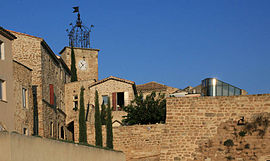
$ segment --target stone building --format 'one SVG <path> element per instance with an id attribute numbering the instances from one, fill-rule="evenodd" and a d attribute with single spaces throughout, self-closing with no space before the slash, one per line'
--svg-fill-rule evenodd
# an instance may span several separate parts
<path id="1" fill-rule="evenodd" d="M 16 108 L 14 116 L 15 118 L 15 131 L 19 132 L 19 133 L 27 135 L 33 134 L 33 116 L 34 112 L 33 105 L 32 81 L 32 69 L 31 69 L 24 65 L 14 60 L 13 61 L 13 68 L 14 88 L 14 92 L 15 108 Z"/>
<path id="2" fill-rule="evenodd" d="M 0 28 L 0 79 L 0 131 L 3 130 L 14 130 L 15 128 L 14 118 L 15 108 L 13 93 L 13 78 L 12 74 L 13 72 L 12 51 L 12 41 L 17 38 L 11 33 L 1 27 Z"/>
<path id="3" fill-rule="evenodd" d="M 65 109 L 64 97 L 65 95 L 65 83 L 70 82 L 70 71 L 69 69 L 62 59 L 57 57 L 53 52 L 45 41 L 41 38 L 18 32 L 9 31 L 17 37 L 16 41 L 13 41 L 12 52 L 13 50 L 13 59 L 18 62 L 19 62 L 32 69 L 32 78 L 31 82 L 33 87 L 34 100 L 33 100 L 34 107 L 32 108 L 36 109 L 36 115 L 33 116 L 36 118 L 29 127 L 36 125 L 33 131 L 35 131 L 38 135 L 46 137 L 54 137 L 54 138 L 62 136 L 61 138 L 66 138 L 60 132 L 65 133 L 65 121 L 66 115 L 64 111 Z"/>

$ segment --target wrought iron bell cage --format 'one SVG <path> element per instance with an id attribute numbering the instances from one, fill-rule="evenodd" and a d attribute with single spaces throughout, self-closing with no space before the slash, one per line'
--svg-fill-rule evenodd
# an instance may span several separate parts
<path id="1" fill-rule="evenodd" d="M 90 29 L 83 25 L 82 24 L 82 20 L 81 22 L 79 11 L 77 17 L 76 25 L 73 26 L 72 23 L 70 24 L 72 27 L 72 29 L 68 32 L 69 42 L 69 46 L 84 48 L 90 48 L 90 35 L 91 29 L 93 26 L 92 24 L 90 28 Z"/>

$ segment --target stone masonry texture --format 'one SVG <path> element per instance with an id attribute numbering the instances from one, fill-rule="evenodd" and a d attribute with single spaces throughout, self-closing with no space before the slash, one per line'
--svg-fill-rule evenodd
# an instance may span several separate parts
<path id="1" fill-rule="evenodd" d="M 13 67 L 14 87 L 14 93 L 15 105 L 16 109 L 14 119 L 15 117 L 15 130 L 20 133 L 23 133 L 23 128 L 26 128 L 27 130 L 28 135 L 33 133 L 33 104 L 32 89 L 31 91 L 32 85 L 32 73 L 31 69 L 28 68 L 21 64 L 14 61 L 13 63 Z M 26 89 L 26 106 L 24 107 L 23 108 L 22 89 Z"/>
<path id="2" fill-rule="evenodd" d="M 167 98 L 167 112 L 166 127 L 162 135 L 162 143 L 160 161 L 195 160 L 199 152 L 195 150 L 203 143 L 219 135 L 218 130 L 221 124 L 230 120 L 236 122 L 244 116 L 245 118 L 249 119 L 255 114 L 270 112 L 270 94 L 264 94 L 260 95 L 253 95 L 210 97 L 181 98 Z M 270 151 L 268 148 L 268 155 L 270 155 Z M 270 144 L 269 140 L 265 140 Z"/>

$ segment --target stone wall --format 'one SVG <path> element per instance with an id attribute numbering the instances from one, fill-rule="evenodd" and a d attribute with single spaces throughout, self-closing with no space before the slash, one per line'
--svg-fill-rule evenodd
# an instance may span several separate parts
<path id="1" fill-rule="evenodd" d="M 39 129 L 39 135 L 43 136 L 43 126 L 42 101 L 42 76 L 41 63 L 42 65 L 41 58 L 41 43 L 42 39 L 40 38 L 17 32 L 11 31 L 17 38 L 17 39 L 13 41 L 12 47 L 13 55 L 13 60 L 19 62 L 32 69 L 32 85 L 37 85 L 37 101 L 38 99 L 37 105 L 38 109 Z"/>
<path id="2" fill-rule="evenodd" d="M 63 161 L 106 161 L 125 161 L 125 155 L 123 152 L 107 150 L 99 148 L 86 146 L 70 143 L 63 142 L 54 140 L 36 137 L 30 136 L 24 136 L 19 134 L 3 132 L 0 132 L 0 160 L 3 161 Z"/>
<path id="3" fill-rule="evenodd" d="M 153 125 L 143 125 L 125 126 L 113 127 L 113 141 L 114 149 L 117 150 L 123 151 L 125 153 L 127 161 L 141 161 L 145 160 L 150 161 L 158 161 L 160 156 L 160 151 L 162 139 L 162 134 L 164 130 L 165 126 L 164 124 L 155 124 Z M 95 145 L 95 134 L 94 125 L 92 125 L 88 124 L 87 129 L 88 143 L 94 145 Z M 103 128 L 103 146 L 106 146 L 106 129 L 104 125 Z"/>
<path id="4" fill-rule="evenodd" d="M 64 96 L 65 98 L 65 83 L 70 81 L 70 77 L 63 68 L 57 58 L 52 56 L 55 53 L 49 53 L 50 51 L 44 47 L 47 47 L 43 45 L 41 46 L 42 68 L 42 98 L 43 104 L 42 108 L 43 114 L 43 121 L 44 131 L 42 136 L 49 137 L 59 138 L 59 130 L 61 126 L 65 126 L 66 124 L 65 120 L 66 114 L 64 113 L 65 109 Z M 50 85 L 53 85 L 54 99 L 54 104 L 50 106 Z M 50 129 L 53 128 L 53 130 Z"/>
<path id="5" fill-rule="evenodd" d="M 68 71 L 62 66 L 60 61 L 42 38 L 37 37 L 22 33 L 11 31 L 17 38 L 12 45 L 13 55 L 13 59 L 20 63 L 21 63 L 32 69 L 32 85 L 37 86 L 37 98 L 39 135 L 48 137 L 50 134 L 50 125 L 53 121 L 55 130 L 53 136 L 58 136 L 58 130 L 57 126 L 61 124 L 65 124 L 62 118 L 66 115 L 62 112 L 65 108 L 64 98 L 65 94 L 65 85 L 63 84 L 70 82 L 70 75 Z M 49 85 L 52 84 L 54 88 L 55 102 L 56 103 L 52 106 L 56 109 L 52 109 L 50 103 L 50 96 Z"/>
<path id="6" fill-rule="evenodd" d="M 94 124 L 94 114 L 95 94 L 96 89 L 99 93 L 99 101 L 100 107 L 101 109 L 102 100 L 102 96 L 106 95 L 110 97 L 111 105 L 112 103 L 112 93 L 115 92 L 126 92 L 128 93 L 128 97 L 126 100 L 126 104 L 127 104 L 131 103 L 129 102 L 134 99 L 134 92 L 133 87 L 131 84 L 122 82 L 115 80 L 108 80 L 99 84 L 96 85 L 90 88 L 87 88 L 92 84 L 94 84 L 93 80 L 88 80 L 90 81 L 84 81 L 72 82 L 65 85 L 65 105 L 66 103 L 65 113 L 67 114 L 66 123 L 67 124 L 74 122 L 74 139 L 77 143 L 79 135 L 78 131 L 79 131 L 78 121 L 80 104 L 79 105 L 80 97 L 80 90 L 82 86 L 85 88 L 84 93 L 84 100 L 85 110 L 87 113 L 87 107 L 89 103 L 89 110 L 87 120 L 87 124 Z M 117 118 L 121 123 L 122 117 L 124 114 L 125 116 L 125 112 L 121 111 L 116 111 L 118 112 L 113 111 L 112 113 L 113 117 L 113 123 Z M 74 96 L 78 96 L 78 110 L 76 111 L 72 108 L 74 108 L 73 99 L 74 101 Z M 114 126 L 118 125 L 120 124 L 115 123 Z"/>
<path id="7" fill-rule="evenodd" d="M 160 161 L 194 160 L 197 159 L 200 154 L 199 148 L 203 143 L 207 143 L 210 140 L 220 135 L 218 132 L 218 128 L 225 122 L 230 120 L 236 122 L 244 116 L 248 120 L 255 114 L 266 112 L 270 112 L 270 94 L 265 94 L 261 95 L 252 95 L 234 96 L 206 97 L 184 98 L 167 98 L 167 110 L 166 127 L 162 135 L 162 143 Z M 270 154 L 270 150 L 268 150 L 268 154 Z M 213 158 L 211 160 L 219 160 Z M 270 140 L 264 140 L 268 142 Z"/>
<path id="8" fill-rule="evenodd" d="M 97 81 L 98 79 L 98 49 L 82 48 L 80 48 L 74 47 L 75 58 L 76 64 L 78 81 L 85 80 L 93 80 Z M 71 67 L 71 48 L 69 47 L 65 47 L 60 53 L 62 58 L 69 68 Z M 80 70 L 79 66 L 78 65 L 80 60 L 84 60 L 86 63 L 86 70 Z"/>
<path id="9" fill-rule="evenodd" d="M 32 70 L 24 65 L 14 61 L 13 64 L 14 89 L 14 93 L 15 105 L 16 109 L 14 117 L 15 117 L 15 130 L 20 133 L 24 134 L 23 128 L 28 129 L 24 132 L 29 135 L 33 133 L 33 105 L 32 84 Z M 26 103 L 24 107 L 23 104 L 22 90 L 23 88 L 26 89 L 26 94 L 25 99 Z"/>

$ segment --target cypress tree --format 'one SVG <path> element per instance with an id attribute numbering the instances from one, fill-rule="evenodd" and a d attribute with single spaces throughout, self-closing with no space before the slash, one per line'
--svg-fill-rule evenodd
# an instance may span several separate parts
<path id="1" fill-rule="evenodd" d="M 107 137 L 106 142 L 106 146 L 111 149 L 113 149 L 113 138 L 112 123 L 112 119 L 111 110 L 110 103 L 110 99 L 108 99 L 107 112 L 106 127 L 106 135 L 107 133 L 106 139 Z"/>
<path id="2" fill-rule="evenodd" d="M 95 136 L 96 146 L 101 146 L 101 147 L 103 146 L 102 137 L 102 130 L 101 119 L 99 109 L 99 105 L 98 92 L 96 89 L 95 96 Z"/>
<path id="3" fill-rule="evenodd" d="M 79 143 L 87 143 L 87 138 L 86 127 L 85 114 L 84 99 L 84 88 L 82 85 L 80 93 L 80 104 L 79 119 Z"/>
<path id="4" fill-rule="evenodd" d="M 106 107 L 104 103 L 104 101 L 101 106 L 101 123 L 102 125 L 106 125 Z"/>
<path id="5" fill-rule="evenodd" d="M 73 45 L 71 45 L 71 82 L 73 82 L 77 81 L 77 71 L 76 66 L 75 55 L 73 47 Z"/>

